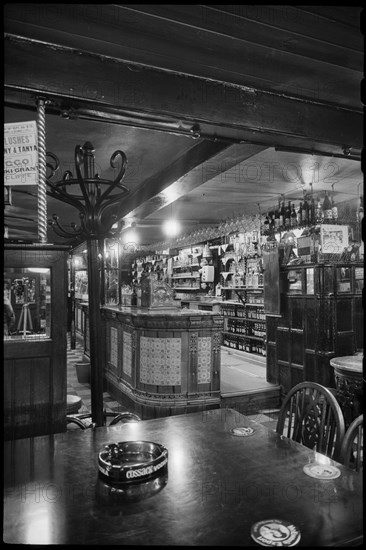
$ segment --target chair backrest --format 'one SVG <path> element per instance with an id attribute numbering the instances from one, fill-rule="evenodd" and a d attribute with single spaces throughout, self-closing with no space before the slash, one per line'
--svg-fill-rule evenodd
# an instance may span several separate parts
<path id="1" fill-rule="evenodd" d="M 363 414 L 352 421 L 347 430 L 342 443 L 340 454 L 340 462 L 349 467 L 358 471 L 363 470 Z"/>
<path id="2" fill-rule="evenodd" d="M 298 384 L 289 391 L 282 404 L 279 415 L 276 430 L 279 433 L 335 460 L 339 459 L 341 446 L 345 432 L 345 425 L 342 411 L 335 397 L 329 389 L 317 383 L 304 381 Z"/>

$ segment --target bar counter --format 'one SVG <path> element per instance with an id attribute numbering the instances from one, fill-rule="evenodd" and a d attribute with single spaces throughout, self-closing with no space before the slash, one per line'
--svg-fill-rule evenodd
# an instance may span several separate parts
<path id="1" fill-rule="evenodd" d="M 124 306 L 117 307 L 105 306 L 102 310 L 103 325 L 105 330 L 106 352 L 104 371 L 107 390 L 115 399 L 144 418 L 153 418 L 220 407 L 220 374 L 221 360 L 220 349 L 222 336 L 223 320 L 221 315 L 204 311 L 166 308 L 154 309 Z"/>
<path id="2" fill-rule="evenodd" d="M 251 537 L 252 526 L 258 521 L 274 519 L 292 524 L 301 537 L 296 545 L 305 547 L 363 545 L 363 521 L 362 475 L 266 428 L 231 409 L 217 409 L 203 412 L 155 419 L 139 422 L 6 442 L 4 448 L 4 491 L 3 540 L 8 543 L 27 544 L 63 544 L 215 546 L 259 546 Z M 122 441 L 149 441 L 163 445 L 168 449 L 168 470 L 149 480 L 117 485 L 103 481 L 98 470 L 98 453 L 107 444 Z M 305 474 L 303 467 L 322 460 L 339 470 L 336 479 L 317 479 Z M 252 428 L 245 438 L 234 434 L 243 433 L 243 428 Z"/>

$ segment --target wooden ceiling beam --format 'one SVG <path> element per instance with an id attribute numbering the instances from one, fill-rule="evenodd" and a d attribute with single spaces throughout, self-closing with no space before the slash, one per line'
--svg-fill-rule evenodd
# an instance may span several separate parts
<path id="1" fill-rule="evenodd" d="M 61 47 L 13 37 L 6 35 L 5 40 L 5 101 L 9 104 L 28 104 L 30 96 L 44 95 L 67 109 L 71 104 L 78 108 L 90 108 L 109 116 L 113 113 L 147 118 L 151 124 L 153 118 L 165 117 L 173 121 L 173 126 L 180 122 L 183 127 L 198 126 L 202 136 L 217 139 L 248 140 L 248 133 L 253 140 L 271 141 L 273 145 L 281 145 L 287 138 L 295 146 L 297 141 L 319 149 L 326 148 L 330 153 L 345 146 L 361 150 L 363 143 L 363 115 L 361 110 L 335 107 L 319 101 L 305 100 L 280 93 L 263 91 L 255 88 L 235 85 L 157 69 Z"/>
<path id="2" fill-rule="evenodd" d="M 357 22 L 361 8 L 348 7 L 337 20 L 335 7 L 326 8 L 328 17 L 305 11 L 300 7 L 286 6 L 214 5 L 173 5 L 43 4 L 19 5 L 10 3 L 5 6 L 5 31 L 10 34 L 88 52 L 205 78 L 310 98 L 345 106 L 359 108 L 359 83 L 363 75 L 363 38 Z"/>
<path id="3" fill-rule="evenodd" d="M 145 181 L 135 194 L 125 199 L 123 206 L 123 210 L 119 210 L 118 215 L 130 220 L 136 219 L 140 220 L 145 219 L 202 185 L 211 179 L 223 174 L 233 167 L 265 149 L 265 147 L 256 145 L 249 145 L 238 147 L 232 145 L 224 147 L 206 142 L 202 142 L 196 146 L 196 150 L 192 156 L 192 150 L 185 153 L 184 158 L 179 159 L 169 166 Z M 208 153 L 210 151 L 210 159 Z"/>

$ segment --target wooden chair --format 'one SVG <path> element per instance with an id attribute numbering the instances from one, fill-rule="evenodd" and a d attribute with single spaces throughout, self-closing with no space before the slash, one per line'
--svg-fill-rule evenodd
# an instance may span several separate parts
<path id="1" fill-rule="evenodd" d="M 363 414 L 352 421 L 346 432 L 341 446 L 340 457 L 340 462 L 349 467 L 358 471 L 363 470 Z"/>
<path id="2" fill-rule="evenodd" d="M 133 413 L 127 411 L 119 413 L 115 412 L 107 412 L 105 409 L 103 412 L 103 422 L 106 426 L 107 417 L 113 417 L 109 424 L 110 426 L 116 424 L 119 422 L 127 423 L 125 422 L 140 422 L 141 418 L 137 414 Z M 92 417 L 91 412 L 75 414 L 68 414 L 66 417 L 67 424 L 71 423 L 75 424 L 82 429 L 93 428 L 94 425 L 91 419 Z"/>
<path id="3" fill-rule="evenodd" d="M 337 460 L 339 459 L 341 445 L 345 432 L 345 425 L 342 411 L 334 395 L 326 387 L 314 382 L 301 382 L 291 389 L 284 399 L 280 411 L 276 429 L 277 433 L 281 434 L 308 447 Z"/>

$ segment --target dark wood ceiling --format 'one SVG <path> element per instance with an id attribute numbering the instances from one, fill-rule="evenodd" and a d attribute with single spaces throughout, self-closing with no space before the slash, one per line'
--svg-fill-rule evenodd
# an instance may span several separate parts
<path id="1" fill-rule="evenodd" d="M 192 232 L 198 225 L 215 224 L 235 214 L 251 214 L 271 208 L 282 194 L 294 200 L 299 199 L 312 181 L 316 194 L 333 189 L 338 201 L 357 197 L 362 179 L 360 158 L 363 141 L 363 119 L 360 84 L 363 74 L 363 37 L 360 30 L 361 6 L 199 5 L 7 4 L 4 13 L 5 122 L 35 120 L 37 97 L 46 97 L 46 148 L 59 156 L 62 170 L 72 169 L 75 146 L 90 140 L 95 148 L 96 163 L 102 177 L 113 177 L 108 161 L 115 149 L 121 149 L 127 154 L 128 166 L 124 182 L 131 192 L 107 214 L 115 214 L 128 225 L 136 221 L 141 244 L 147 245 L 164 239 L 161 222 L 172 214 L 182 221 L 182 232 Z M 37 188 L 13 187 L 12 204 L 4 209 L 10 238 L 37 239 Z M 50 218 L 55 212 L 66 226 L 79 219 L 76 211 L 49 197 L 46 210 Z M 50 229 L 48 233 L 48 242 L 62 242 Z"/>

